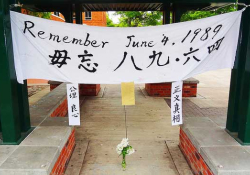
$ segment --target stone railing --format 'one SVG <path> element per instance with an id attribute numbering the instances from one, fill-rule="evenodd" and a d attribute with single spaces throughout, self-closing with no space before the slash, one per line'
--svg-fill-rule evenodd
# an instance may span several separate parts
<path id="1" fill-rule="evenodd" d="M 180 142 L 179 146 L 182 151 L 194 174 L 200 175 L 246 175 L 250 174 L 250 147 L 241 145 L 232 137 L 226 132 L 224 127 L 217 124 L 207 117 L 188 117 L 184 119 L 184 123 L 180 130 Z"/>
<path id="2" fill-rule="evenodd" d="M 0 145 L 0 175 L 7 175 L 13 174 L 24 175 L 56 175 L 63 174 L 65 171 L 71 156 L 75 147 L 75 131 L 74 127 L 68 125 L 68 117 L 50 117 L 53 116 L 65 116 L 67 110 L 66 91 L 66 84 L 64 83 L 59 86 L 48 94 L 41 98 L 40 100 L 30 107 L 31 125 L 36 128 L 18 145 Z"/>

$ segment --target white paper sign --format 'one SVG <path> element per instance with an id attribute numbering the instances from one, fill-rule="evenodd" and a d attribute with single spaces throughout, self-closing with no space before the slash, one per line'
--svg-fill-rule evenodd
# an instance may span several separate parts
<path id="1" fill-rule="evenodd" d="M 80 114 L 79 101 L 79 97 L 78 84 L 67 84 L 67 95 L 68 107 L 68 111 L 69 125 L 80 125 Z"/>
<path id="2" fill-rule="evenodd" d="M 18 82 L 22 83 L 26 79 L 44 79 L 65 82 L 91 84 L 119 84 L 123 82 L 148 83 L 168 82 L 179 81 L 207 71 L 225 68 L 233 68 L 238 40 L 241 17 L 243 11 L 237 11 L 203 19 L 186 22 L 167 25 L 147 27 L 135 27 L 127 28 L 86 26 L 59 22 L 26 15 L 15 12 L 11 12 L 11 23 L 15 62 Z"/>
<path id="3" fill-rule="evenodd" d="M 179 82 L 174 82 L 172 83 L 171 92 L 171 113 L 172 125 L 179 125 L 183 123 L 182 114 L 182 95 L 183 81 L 177 81 Z"/>

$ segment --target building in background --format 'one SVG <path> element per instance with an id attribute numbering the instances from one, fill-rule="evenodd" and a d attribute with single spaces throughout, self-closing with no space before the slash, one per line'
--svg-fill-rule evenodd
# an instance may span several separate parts
<path id="1" fill-rule="evenodd" d="M 106 12 L 83 12 L 82 16 L 83 22 L 83 24 L 94 26 L 107 26 L 107 23 Z"/>

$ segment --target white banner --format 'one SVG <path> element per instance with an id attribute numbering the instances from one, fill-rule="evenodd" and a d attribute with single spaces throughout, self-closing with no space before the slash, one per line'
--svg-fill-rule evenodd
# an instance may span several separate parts
<path id="1" fill-rule="evenodd" d="M 172 125 L 178 125 L 183 124 L 182 113 L 182 97 L 183 85 L 183 81 L 177 81 L 179 82 L 174 82 L 172 83 L 171 92 L 171 113 Z"/>
<path id="2" fill-rule="evenodd" d="M 76 125 L 80 125 L 80 114 L 79 101 L 79 97 L 78 84 L 67 84 L 67 94 L 68 110 L 69 125 L 73 125 L 72 126 Z"/>
<path id="3" fill-rule="evenodd" d="M 193 21 L 174 24 L 150 27 L 124 28 L 117 28 L 86 26 L 59 22 L 39 18 L 14 12 L 11 12 L 11 21 L 13 40 L 15 63 L 18 80 L 21 84 L 26 79 L 46 79 L 64 82 L 94 84 L 117 84 L 123 82 L 150 83 L 180 81 L 206 71 L 233 67 L 237 46 L 241 16 L 243 11 L 239 11 Z"/>

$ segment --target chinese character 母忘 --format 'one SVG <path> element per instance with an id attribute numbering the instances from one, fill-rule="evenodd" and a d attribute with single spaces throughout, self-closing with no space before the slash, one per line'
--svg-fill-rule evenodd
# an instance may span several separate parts
<path id="1" fill-rule="evenodd" d="M 58 68 L 60 68 L 64 65 L 68 65 L 67 64 L 66 60 L 68 59 L 72 59 L 66 55 L 69 53 L 65 50 L 60 50 L 62 51 L 58 50 L 55 50 L 55 52 L 53 56 L 49 55 L 49 56 L 51 59 L 52 57 L 51 62 L 50 64 L 55 65 L 57 65 Z"/>
<path id="2" fill-rule="evenodd" d="M 90 67 L 92 63 L 91 62 L 90 63 L 91 59 L 87 59 L 86 57 L 93 57 L 93 54 L 89 54 L 87 50 L 84 50 L 84 54 L 82 55 L 78 55 L 79 58 L 82 58 L 81 62 L 83 63 L 87 63 L 85 65 L 81 64 L 80 63 L 78 67 L 79 69 L 83 68 L 87 71 L 91 73 L 93 73 L 97 71 L 98 63 L 93 63 L 93 65 L 91 69 L 88 68 Z"/>

